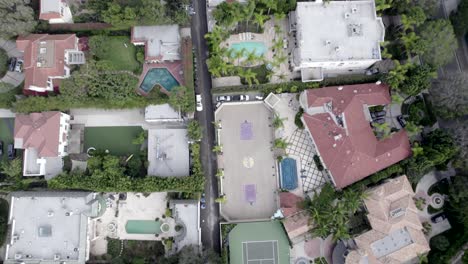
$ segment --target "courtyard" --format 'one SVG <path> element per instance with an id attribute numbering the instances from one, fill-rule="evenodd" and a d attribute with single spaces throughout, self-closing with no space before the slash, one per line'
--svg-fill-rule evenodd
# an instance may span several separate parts
<path id="1" fill-rule="evenodd" d="M 269 219 L 278 208 L 277 190 L 278 186 L 277 170 L 272 148 L 273 132 L 271 126 L 272 112 L 261 102 L 250 102 L 241 104 L 234 103 L 230 104 L 224 104 L 215 112 L 215 120 L 219 122 L 218 141 L 222 149 L 222 154 L 218 155 L 219 168 L 224 171 L 224 175 L 221 179 L 221 192 L 227 200 L 221 204 L 221 213 L 226 219 L 231 221 L 236 220 Z"/>
<path id="2" fill-rule="evenodd" d="M 91 228 L 94 232 L 96 237 L 91 244 L 91 254 L 96 255 L 104 255 L 107 251 L 107 237 L 122 240 L 160 240 L 164 238 L 174 237 L 180 233 L 175 230 L 175 220 L 166 215 L 167 209 L 167 193 L 162 192 L 149 194 L 137 193 L 109 193 L 104 195 L 106 209 L 103 215 L 94 221 Z"/>

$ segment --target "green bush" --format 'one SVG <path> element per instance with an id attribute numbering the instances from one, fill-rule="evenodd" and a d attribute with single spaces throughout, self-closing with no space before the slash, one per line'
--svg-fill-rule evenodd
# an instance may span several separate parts
<path id="1" fill-rule="evenodd" d="M 304 129 L 304 125 L 301 119 L 304 112 L 304 110 L 301 106 L 295 116 L 295 120 L 294 121 L 296 126 L 300 129 Z"/>
<path id="2" fill-rule="evenodd" d="M 323 166 L 319 156 L 318 155 L 314 155 L 313 158 L 314 161 L 318 170 L 321 171 L 325 170 L 324 169 L 324 166 Z"/>
<path id="3" fill-rule="evenodd" d="M 204 185 L 204 176 L 201 165 L 199 144 L 191 144 L 192 164 L 192 175 L 183 177 L 166 177 L 148 176 L 141 178 L 132 178 L 124 174 L 126 168 L 121 165 L 118 157 L 108 155 L 103 157 L 94 157 L 88 160 L 88 173 L 78 170 L 71 171 L 70 173 L 64 173 L 48 181 L 48 185 L 49 189 L 62 190 L 86 190 L 100 192 L 151 192 L 176 191 L 190 193 L 194 193 L 203 191 Z M 97 159 L 100 162 L 92 162 Z M 95 165 L 91 166 L 90 161 Z"/>
<path id="4" fill-rule="evenodd" d="M 434 248 L 440 251 L 445 251 L 450 245 L 450 243 L 448 239 L 443 235 L 437 235 L 430 240 L 430 244 L 431 248 Z"/>
<path id="5" fill-rule="evenodd" d="M 8 227 L 8 220 L 9 208 L 9 204 L 6 200 L 2 199 L 0 199 L 0 246 L 3 246 L 4 243 L 6 238 Z"/>
<path id="6" fill-rule="evenodd" d="M 0 49 L 0 78 L 3 77 L 6 73 L 8 69 L 8 56 L 5 50 L 1 48 Z"/>

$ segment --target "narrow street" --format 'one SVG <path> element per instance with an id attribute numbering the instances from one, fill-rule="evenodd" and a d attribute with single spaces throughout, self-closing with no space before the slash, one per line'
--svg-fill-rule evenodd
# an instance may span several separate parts
<path id="1" fill-rule="evenodd" d="M 201 217 L 200 221 L 202 233 L 202 243 L 204 249 L 212 249 L 217 252 L 220 252 L 219 212 L 219 206 L 215 201 L 218 191 L 216 173 L 216 158 L 212 151 L 215 139 L 215 133 L 213 124 L 214 118 L 214 112 L 211 93 L 211 78 L 206 64 L 206 60 L 208 56 L 208 49 L 204 37 L 207 32 L 206 0 L 193 0 L 193 7 L 196 14 L 192 16 L 191 32 L 196 61 L 195 68 L 195 92 L 202 96 L 203 111 L 196 113 L 196 118 L 199 122 L 203 130 L 203 136 L 201 144 L 201 157 L 206 179 L 205 185 L 206 203 L 206 209 L 201 210 Z"/>

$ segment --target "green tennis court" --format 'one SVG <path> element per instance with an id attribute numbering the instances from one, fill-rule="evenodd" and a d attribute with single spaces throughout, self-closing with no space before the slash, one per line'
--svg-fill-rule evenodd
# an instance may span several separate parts
<path id="1" fill-rule="evenodd" d="M 268 222 L 239 223 L 233 228 L 229 234 L 230 264 L 288 264 L 290 259 L 289 252 L 289 243 L 283 228 L 279 221 L 272 221 Z"/>

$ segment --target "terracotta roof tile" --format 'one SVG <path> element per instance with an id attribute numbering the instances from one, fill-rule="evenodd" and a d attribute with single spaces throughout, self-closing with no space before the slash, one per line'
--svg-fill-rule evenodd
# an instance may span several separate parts
<path id="1" fill-rule="evenodd" d="M 337 188 L 345 187 L 393 164 L 411 155 L 411 148 L 405 131 L 401 130 L 385 140 L 378 140 L 375 136 L 369 122 L 366 118 L 364 111 L 365 106 L 390 104 L 389 88 L 385 85 L 369 84 L 329 87 L 318 89 L 306 90 L 308 109 L 320 109 L 317 113 L 313 114 L 304 113 L 303 118 L 324 163 L 331 174 Z M 342 116 L 343 126 L 339 125 L 335 120 L 336 116 Z M 325 110 L 327 103 L 330 107 L 329 112 Z"/>
<path id="2" fill-rule="evenodd" d="M 60 121 L 61 113 L 56 111 L 50 111 L 52 112 L 32 113 L 27 115 L 25 114 L 17 114 L 15 120 L 14 135 L 15 141 L 19 140 L 22 141 L 21 149 L 36 148 L 40 157 L 54 157 L 58 156 Z"/>
<path id="3" fill-rule="evenodd" d="M 16 42 L 18 50 L 23 51 L 24 53 L 24 67 L 25 79 L 24 88 L 27 89 L 31 86 L 43 87 L 47 87 L 47 81 L 50 76 L 64 76 L 65 60 L 65 50 L 70 49 L 76 49 L 76 41 L 77 39 L 75 34 L 61 34 L 57 35 L 39 34 L 30 34 L 30 35 L 18 37 Z M 52 66 L 50 67 L 37 67 L 38 49 L 40 41 L 52 41 L 54 50 Z"/>

